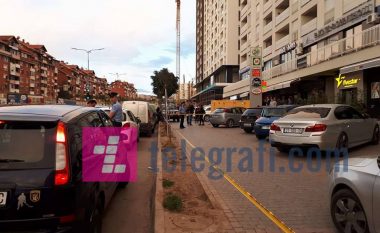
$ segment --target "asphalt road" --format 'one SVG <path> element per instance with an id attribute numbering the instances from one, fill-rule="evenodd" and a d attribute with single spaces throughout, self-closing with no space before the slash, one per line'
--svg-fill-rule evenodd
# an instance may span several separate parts
<path id="1" fill-rule="evenodd" d="M 157 136 L 153 136 L 150 138 L 140 138 L 138 150 L 138 181 L 134 183 L 130 183 L 125 189 L 119 189 L 116 193 L 106 211 L 103 220 L 103 233 L 149 233 L 153 232 L 153 205 L 155 189 L 155 175 L 148 168 L 151 164 L 151 158 L 149 149 L 152 143 L 157 143 Z"/>
<path id="2" fill-rule="evenodd" d="M 334 160 L 330 161 L 323 155 L 320 160 L 314 157 L 309 159 L 305 156 L 294 157 L 291 161 L 289 155 L 278 152 L 274 149 L 271 154 L 269 142 L 265 141 L 260 145 L 254 134 L 247 134 L 238 128 L 229 129 L 222 127 L 213 129 L 211 125 L 201 126 L 194 125 L 180 131 L 178 124 L 173 124 L 173 128 L 185 137 L 191 144 L 204 150 L 206 155 L 211 153 L 215 154 L 217 149 L 223 149 L 221 161 L 214 160 L 217 164 L 259 201 L 289 226 L 297 232 L 335 232 L 329 213 L 328 178 L 329 166 L 333 164 Z M 231 212 L 229 216 L 232 221 L 236 221 L 236 226 L 240 232 L 280 232 L 275 225 L 260 212 L 239 192 L 224 179 L 215 179 L 215 175 L 206 167 L 203 172 L 210 177 L 214 175 L 214 179 L 210 178 L 210 182 Z M 380 146 L 365 145 L 350 151 L 349 157 L 370 157 L 377 156 Z M 239 166 L 247 152 L 237 153 L 243 148 L 247 148 L 253 152 L 253 163 L 251 171 L 242 171 Z M 226 153 L 228 149 L 232 153 L 229 159 Z M 261 148 L 265 151 L 260 155 L 257 148 Z"/>

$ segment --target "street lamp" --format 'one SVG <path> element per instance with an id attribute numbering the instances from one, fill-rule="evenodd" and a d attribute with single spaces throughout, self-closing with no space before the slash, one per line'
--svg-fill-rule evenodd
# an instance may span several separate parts
<path id="1" fill-rule="evenodd" d="M 83 51 L 87 53 L 87 70 L 90 70 L 90 53 L 92 53 L 94 51 L 104 50 L 104 48 L 91 49 L 89 50 L 78 48 L 71 48 L 71 49 L 79 51 Z M 89 81 L 87 75 L 86 78 L 86 93 L 87 91 L 86 98 L 89 99 L 90 97 L 90 86 Z"/>
<path id="2" fill-rule="evenodd" d="M 87 53 L 87 62 L 88 64 L 87 69 L 90 70 L 89 64 L 90 58 L 90 53 L 94 51 L 104 50 L 104 48 L 93 49 L 89 50 L 78 48 L 71 48 L 74 50 L 83 51 Z"/>

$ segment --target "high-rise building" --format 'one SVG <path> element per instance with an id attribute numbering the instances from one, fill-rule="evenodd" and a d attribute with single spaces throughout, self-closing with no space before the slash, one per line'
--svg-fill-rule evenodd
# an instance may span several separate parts
<path id="1" fill-rule="evenodd" d="M 252 48 L 262 47 L 263 62 L 262 79 L 267 83 L 267 87 L 263 91 L 263 98 L 276 97 L 281 103 L 289 103 L 342 102 L 355 105 L 359 102 L 369 107 L 369 111 L 373 111 L 380 115 L 380 99 L 371 97 L 371 90 L 375 93 L 376 87 L 380 86 L 380 76 L 375 74 L 380 73 L 380 0 L 254 0 L 240 0 L 240 72 L 239 82 L 226 86 L 223 94 L 223 98 L 249 98 L 252 56 L 250 52 Z"/>
<path id="2" fill-rule="evenodd" d="M 196 34 L 197 40 L 197 47 L 196 84 L 195 82 L 196 93 L 192 98 L 196 101 L 203 104 L 209 104 L 212 99 L 222 99 L 223 87 L 239 80 L 238 72 L 239 56 L 238 50 L 239 22 L 239 1 L 215 0 L 198 0 L 196 4 L 197 26 L 197 30 Z"/>

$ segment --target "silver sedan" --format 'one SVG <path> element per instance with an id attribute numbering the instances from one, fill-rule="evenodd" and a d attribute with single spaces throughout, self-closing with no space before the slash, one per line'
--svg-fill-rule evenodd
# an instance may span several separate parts
<path id="1" fill-rule="evenodd" d="M 360 113 L 352 107 L 347 105 L 331 104 L 320 104 L 318 105 L 309 105 L 296 108 L 292 110 L 285 116 L 273 122 L 270 131 L 270 141 L 272 146 L 283 152 L 287 151 L 292 147 L 315 147 L 325 151 L 330 150 L 350 148 L 366 143 L 371 142 L 378 145 L 380 136 L 379 126 L 376 119 L 372 119 L 368 115 Z"/>
<path id="2" fill-rule="evenodd" d="M 342 162 L 335 166 L 337 167 L 330 172 L 330 208 L 333 221 L 339 232 L 344 233 L 380 233 L 380 158 L 374 159 L 376 158 L 354 158 L 348 160 L 348 162 Z"/>

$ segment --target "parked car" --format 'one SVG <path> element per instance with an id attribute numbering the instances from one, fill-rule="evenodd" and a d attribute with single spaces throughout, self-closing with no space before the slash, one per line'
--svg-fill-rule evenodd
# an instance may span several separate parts
<path id="1" fill-rule="evenodd" d="M 231 108 L 219 108 L 214 111 L 210 116 L 210 123 L 211 123 L 213 127 L 219 127 L 220 125 L 224 125 L 229 128 L 236 126 L 237 126 L 241 116 L 244 110 L 243 108 L 235 107 Z"/>
<path id="2" fill-rule="evenodd" d="M 179 110 L 175 109 L 169 109 L 169 120 L 172 120 L 174 122 L 178 122 L 180 121 Z"/>
<path id="3" fill-rule="evenodd" d="M 240 126 L 240 128 L 244 130 L 247 133 L 252 133 L 252 132 L 254 129 L 254 125 L 256 120 L 260 117 L 262 112 L 262 108 L 258 108 L 260 107 L 256 108 L 250 108 L 244 111 L 239 122 Z"/>
<path id="4" fill-rule="evenodd" d="M 91 183 L 82 183 L 82 127 L 112 127 L 113 125 L 107 114 L 99 109 L 78 106 L 58 105 L 31 105 L 25 106 L 0 107 L 0 231 L 13 232 L 101 232 L 102 220 L 102 214 L 109 204 L 118 184 L 110 182 L 106 183 L 95 182 Z"/>
<path id="5" fill-rule="evenodd" d="M 140 132 L 139 134 L 140 128 L 140 122 L 139 118 L 135 117 L 133 113 L 130 111 L 126 109 L 123 109 L 123 119 L 122 123 L 123 127 L 129 127 L 134 128 L 136 133 L 136 137 L 135 140 L 139 141 L 140 137 Z M 99 109 L 104 110 L 108 115 L 111 109 L 107 107 L 103 107 Z"/>
<path id="6" fill-rule="evenodd" d="M 254 130 L 255 134 L 258 139 L 264 139 L 268 137 L 269 135 L 270 127 L 273 122 L 278 119 L 285 115 L 287 112 L 296 107 L 298 106 L 294 105 L 279 105 L 281 106 L 273 107 L 264 107 L 261 114 L 260 118 L 257 119 L 254 126 Z"/>
<path id="7" fill-rule="evenodd" d="M 270 137 L 271 145 L 278 148 L 281 151 L 287 151 L 291 146 L 310 147 L 316 147 L 322 150 L 327 150 L 349 148 L 370 142 L 377 145 L 379 142 L 379 126 L 376 119 L 373 119 L 368 116 L 357 111 L 352 107 L 347 105 L 331 104 L 318 104 L 299 107 L 290 111 L 287 115 L 273 123 L 270 132 Z"/>
<path id="8" fill-rule="evenodd" d="M 204 121 L 206 122 L 209 122 L 210 120 L 210 116 L 212 112 L 211 109 L 211 105 L 206 105 L 208 106 L 204 106 L 205 113 L 204 117 Z"/>
<path id="9" fill-rule="evenodd" d="M 140 119 L 140 133 L 144 134 L 148 136 L 151 136 L 154 130 L 153 128 L 154 126 L 155 120 L 154 113 L 156 110 L 156 106 L 148 102 L 140 101 L 124 101 L 122 107 L 131 111 L 134 115 Z"/>
<path id="10" fill-rule="evenodd" d="M 335 166 L 340 169 L 332 169 L 330 173 L 330 208 L 331 216 L 335 225 L 339 232 L 344 233 L 356 233 L 361 232 L 376 233 L 380 233 L 380 167 L 380 157 L 376 158 L 350 158 L 348 161 L 348 167 L 342 162 Z"/>

